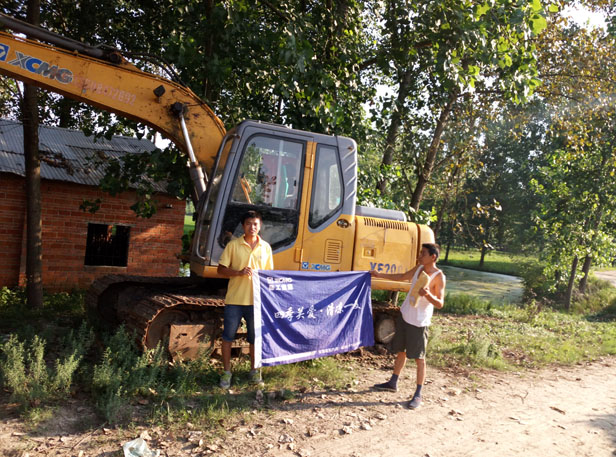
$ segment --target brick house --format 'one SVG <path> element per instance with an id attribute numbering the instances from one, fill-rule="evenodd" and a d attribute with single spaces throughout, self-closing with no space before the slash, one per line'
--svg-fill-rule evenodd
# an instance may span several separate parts
<path id="1" fill-rule="evenodd" d="M 39 132 L 41 159 L 43 286 L 47 291 L 57 291 L 87 288 L 96 277 L 112 273 L 119 273 L 161 276 L 178 276 L 179 262 L 177 256 L 181 253 L 185 208 L 185 203 L 165 194 L 163 186 L 156 189 L 160 191 L 155 197 L 159 204 L 159 211 L 150 219 L 138 218 L 130 207 L 136 200 L 135 192 L 126 192 L 114 197 L 99 190 L 97 185 L 103 173 L 88 160 L 93 154 L 116 158 L 124 154 L 150 151 L 156 147 L 149 141 L 117 136 L 110 141 L 85 136 L 82 132 L 52 127 L 41 126 Z M 0 287 L 23 285 L 25 277 L 26 237 L 26 199 L 22 125 L 18 122 L 0 119 L 0 253 Z M 94 201 L 98 198 L 103 201 L 95 214 L 81 210 L 80 206 L 84 200 Z"/>

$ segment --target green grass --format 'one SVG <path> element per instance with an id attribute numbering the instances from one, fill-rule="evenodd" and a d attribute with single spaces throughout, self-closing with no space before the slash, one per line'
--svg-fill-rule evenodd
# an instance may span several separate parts
<path id="1" fill-rule="evenodd" d="M 163 351 L 155 350 L 144 353 L 138 351 L 131 336 L 120 330 L 109 335 L 100 335 L 94 345 L 87 329 L 69 335 L 69 329 L 76 328 L 74 319 L 83 320 L 82 294 L 46 295 L 44 310 L 26 313 L 23 292 L 0 289 L 0 323 L 10 317 L 18 328 L 32 330 L 6 334 L 0 353 L 0 380 L 5 393 L 21 404 L 21 414 L 35 426 L 37 421 L 53 420 L 53 409 L 64 404 L 79 391 L 97 410 L 100 422 L 120 424 L 164 424 L 171 428 L 183 428 L 188 421 L 203 430 L 219 433 L 221 424 L 241 420 L 250 421 L 250 411 L 257 409 L 264 411 L 307 390 L 341 390 L 351 385 L 355 376 L 355 364 L 342 357 L 331 357 L 263 369 L 264 388 L 262 397 L 257 396 L 257 388 L 248 382 L 249 363 L 247 355 L 234 360 L 234 377 L 230 393 L 218 387 L 219 363 L 214 363 L 206 353 L 199 360 L 170 364 Z M 558 364 L 570 364 L 616 353 L 616 300 L 605 292 L 606 283 L 593 282 L 590 290 L 605 303 L 599 310 L 594 303 L 592 314 L 565 313 L 547 309 L 534 302 L 527 306 L 498 305 L 471 295 L 453 294 L 447 297 L 446 309 L 436 312 L 430 332 L 429 364 L 443 367 L 462 366 L 466 368 L 510 370 Z M 20 323 L 17 310 L 21 310 L 23 318 Z"/>
<path id="2" fill-rule="evenodd" d="M 471 296 L 455 295 L 448 298 L 445 309 L 435 316 L 432 329 L 435 336 L 431 339 L 430 348 L 431 359 L 439 366 L 464 365 L 502 369 L 518 369 L 522 367 L 535 367 L 553 364 L 570 364 L 616 354 L 616 301 L 605 303 L 602 311 L 591 314 L 566 313 L 542 307 L 534 302 L 524 307 L 509 305 L 497 307 L 486 301 Z"/>
<path id="3" fill-rule="evenodd" d="M 185 236 L 186 235 L 190 236 L 195 227 L 195 222 L 192 215 L 185 215 L 184 224 L 184 228 L 183 232 Z"/>
<path id="4" fill-rule="evenodd" d="M 444 262 L 445 253 L 441 252 L 441 258 L 440 263 L 458 267 L 516 276 L 520 276 L 524 265 L 537 259 L 525 255 L 501 252 L 497 251 L 489 251 L 486 255 L 483 267 L 479 267 L 481 255 L 480 250 L 463 250 L 451 249 L 448 257 L 448 261 Z"/>

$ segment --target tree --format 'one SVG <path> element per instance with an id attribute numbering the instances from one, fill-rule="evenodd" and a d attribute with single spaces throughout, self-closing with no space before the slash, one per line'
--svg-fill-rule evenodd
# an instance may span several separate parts
<path id="1" fill-rule="evenodd" d="M 500 1 L 469 6 L 466 2 L 416 2 L 391 0 L 384 3 L 382 39 L 371 62 L 377 66 L 385 81 L 396 88 L 395 93 L 383 100 L 381 117 L 388 120 L 385 130 L 385 144 L 382 160 L 382 170 L 392 165 L 396 154 L 405 155 L 404 151 L 399 152 L 399 137 L 406 117 L 421 117 L 429 134 L 429 141 L 421 149 L 423 158 L 414 168 L 415 182 L 410 205 L 417 211 L 434 168 L 448 123 L 460 100 L 481 95 L 496 96 L 506 100 L 521 101 L 528 97 L 539 83 L 536 77 L 536 49 L 530 37 L 539 33 L 546 25 L 547 10 L 538 0 L 527 3 L 515 3 Z M 389 181 L 385 175 L 379 182 L 377 188 L 382 195 Z"/>
<path id="2" fill-rule="evenodd" d="M 579 287 L 583 292 L 592 259 L 599 260 L 613 254 L 614 248 L 611 233 L 615 220 L 613 208 L 616 203 L 616 163 L 614 159 L 614 141 L 616 133 L 614 119 L 616 112 L 612 99 L 616 82 L 614 62 L 616 48 L 614 39 L 597 30 L 589 31 L 564 23 L 545 36 L 542 48 L 545 86 L 541 90 L 541 96 L 554 112 L 549 120 L 549 142 L 546 146 L 546 160 L 533 184 L 541 199 L 536 216 L 537 226 L 544 235 L 548 264 L 546 272 L 554 287 L 565 286 L 565 306 L 570 307 L 575 281 L 579 276 L 579 262 L 583 259 L 583 279 Z"/>

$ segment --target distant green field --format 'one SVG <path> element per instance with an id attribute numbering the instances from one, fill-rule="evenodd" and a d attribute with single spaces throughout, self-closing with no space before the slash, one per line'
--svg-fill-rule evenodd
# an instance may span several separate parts
<path id="1" fill-rule="evenodd" d="M 184 234 L 186 235 L 190 235 L 190 234 L 194 229 L 195 225 L 195 221 L 193 221 L 192 216 L 193 215 L 185 215 L 184 230 Z"/>
<path id="2" fill-rule="evenodd" d="M 480 250 L 473 251 L 471 250 L 455 250 L 451 249 L 449 253 L 448 261 L 440 260 L 441 264 L 464 268 L 503 274 L 521 276 L 521 269 L 523 264 L 536 259 L 526 255 L 492 251 L 486 254 L 483 267 L 479 268 L 479 263 L 481 256 Z M 441 252 L 442 258 L 443 260 L 445 253 Z"/>

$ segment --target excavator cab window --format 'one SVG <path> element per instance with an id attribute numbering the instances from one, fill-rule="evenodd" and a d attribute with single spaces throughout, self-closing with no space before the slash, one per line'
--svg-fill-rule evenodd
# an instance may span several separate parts
<path id="1" fill-rule="evenodd" d="M 331 217 L 341 208 L 343 199 L 343 186 L 341 168 L 338 158 L 338 151 L 334 147 L 320 144 L 317 148 L 317 153 L 315 169 L 313 181 L 311 203 L 309 219 L 309 226 L 312 228 L 317 228 Z"/>
<path id="2" fill-rule="evenodd" d="M 246 211 L 252 209 L 259 211 L 263 218 L 261 236 L 272 245 L 272 249 L 289 244 L 295 240 L 298 228 L 300 176 L 305 147 L 303 142 L 261 134 L 250 137 L 246 144 L 239 169 L 232 188 L 231 198 L 227 206 L 219 239 L 219 245 L 223 248 L 231 238 L 243 235 L 240 220 L 242 214 Z"/>

